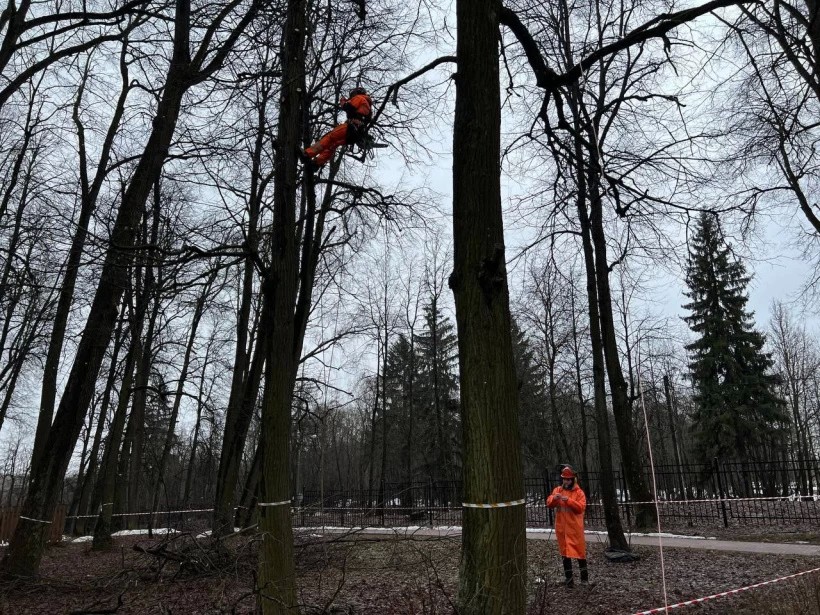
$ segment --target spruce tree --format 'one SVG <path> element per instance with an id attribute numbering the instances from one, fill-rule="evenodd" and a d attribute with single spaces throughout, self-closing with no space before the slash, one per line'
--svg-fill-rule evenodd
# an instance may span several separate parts
<path id="1" fill-rule="evenodd" d="M 554 434 L 551 433 L 548 419 L 549 401 L 545 389 L 545 378 L 544 369 L 540 366 L 527 336 L 513 319 L 511 323 L 511 333 L 513 356 L 516 371 L 519 408 L 519 421 L 525 476 L 537 476 L 542 474 L 545 469 L 558 461 L 554 458 L 555 448 L 553 444 Z"/>
<path id="2" fill-rule="evenodd" d="M 411 507 L 412 494 L 408 489 L 416 478 L 415 474 L 421 460 L 427 456 L 422 449 L 426 443 L 417 393 L 417 372 L 418 358 L 413 339 L 401 333 L 391 346 L 388 354 L 385 402 L 388 412 L 393 417 L 394 431 L 388 448 L 397 456 L 393 465 L 401 468 L 400 475 L 405 486 L 402 490 L 402 506 Z"/>
<path id="3" fill-rule="evenodd" d="M 457 340 L 454 325 L 442 312 L 435 299 L 424 308 L 424 329 L 416 338 L 418 385 L 418 398 L 423 408 L 425 421 L 430 428 L 428 441 L 432 444 L 432 456 L 428 459 L 430 478 L 452 480 L 457 476 L 457 446 L 458 378 L 456 372 L 458 357 Z"/>
<path id="4" fill-rule="evenodd" d="M 685 320 L 698 339 L 686 347 L 690 354 L 689 368 L 695 391 L 693 425 L 696 444 L 701 461 L 708 462 L 715 457 L 725 460 L 748 461 L 775 444 L 789 418 L 783 403 L 776 395 L 776 377 L 771 373 L 772 359 L 764 350 L 765 337 L 754 328 L 753 313 L 747 310 L 749 277 L 742 262 L 734 256 L 721 231 L 717 216 L 704 212 L 699 220 L 690 248 L 690 257 L 686 279 L 689 290 L 686 295 L 691 301 L 683 307 L 692 312 Z"/>

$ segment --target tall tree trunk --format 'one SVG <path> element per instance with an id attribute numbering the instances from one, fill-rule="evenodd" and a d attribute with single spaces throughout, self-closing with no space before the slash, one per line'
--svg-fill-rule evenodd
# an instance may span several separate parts
<path id="1" fill-rule="evenodd" d="M 382 522 L 384 524 L 385 491 L 387 460 L 387 442 L 389 427 L 387 416 L 387 392 L 386 388 L 387 384 L 387 373 L 389 341 L 389 332 L 387 322 L 387 318 L 385 318 L 385 326 L 384 349 L 381 383 L 382 399 L 382 443 L 380 477 L 378 500 L 378 505 Z M 385 309 L 385 316 L 387 316 L 387 297 L 385 293 L 384 303 Z"/>
<path id="2" fill-rule="evenodd" d="M 632 417 L 632 410 L 620 361 L 613 315 L 606 242 L 603 226 L 603 209 L 600 191 L 598 169 L 600 162 L 594 150 L 589 153 L 593 164 L 587 168 L 589 181 L 590 232 L 595 256 L 595 268 L 601 335 L 615 421 L 626 480 L 633 499 L 645 502 L 653 499 L 643 474 L 640 451 Z M 636 514 L 636 527 L 652 527 L 656 522 L 656 510 L 650 503 L 638 507 Z M 597 138 L 591 130 L 591 139 Z"/>
<path id="3" fill-rule="evenodd" d="M 261 162 L 264 154 L 269 96 L 268 90 L 264 90 L 257 110 L 256 127 L 257 131 L 252 162 L 247 235 L 247 247 L 249 254 L 244 261 L 241 302 L 237 320 L 237 338 L 231 387 L 226 414 L 220 458 L 217 475 L 212 532 L 217 536 L 223 531 L 231 531 L 233 526 L 233 514 L 240 463 L 261 380 L 265 354 L 264 347 L 266 340 L 260 333 L 257 337 L 252 361 L 248 351 L 248 334 L 254 287 L 254 262 L 250 255 L 258 250 L 258 234 L 259 214 L 266 180 L 262 177 Z"/>
<path id="4" fill-rule="evenodd" d="M 90 524 L 85 516 L 89 511 L 89 504 L 99 472 L 98 463 L 103 431 L 106 421 L 112 393 L 117 373 L 117 363 L 124 338 L 123 331 L 123 326 L 125 319 L 125 305 L 118 321 L 107 381 L 103 394 L 99 416 L 90 454 L 87 472 L 81 486 L 75 494 L 76 504 L 72 501 L 73 514 L 81 516 L 75 520 L 72 531 L 78 535 L 85 535 L 86 529 Z"/>
<path id="5" fill-rule="evenodd" d="M 200 375 L 198 388 L 196 418 L 193 435 L 190 455 L 186 473 L 186 477 L 183 496 L 183 508 L 187 508 L 190 504 L 190 500 L 199 439 L 202 416 L 205 374 L 209 363 L 210 345 L 207 350 Z"/>
<path id="6" fill-rule="evenodd" d="M 264 446 L 263 441 L 260 436 L 247 476 L 244 487 L 240 495 L 239 502 L 234 519 L 235 525 L 240 528 L 245 528 L 251 526 L 254 515 L 257 511 L 256 506 L 262 475 L 262 462 L 264 458 Z"/>
<path id="7" fill-rule="evenodd" d="M 629 550 L 629 546 L 625 538 L 619 512 L 616 492 L 612 458 L 611 443 L 605 385 L 605 366 L 598 308 L 594 258 L 591 241 L 589 237 L 587 212 L 583 197 L 578 198 L 578 207 L 581 220 L 583 247 L 587 273 L 587 291 L 589 298 L 590 335 L 592 352 L 595 418 L 600 466 L 600 482 L 606 527 L 611 548 Z"/>
<path id="8" fill-rule="evenodd" d="M 411 327 L 409 345 L 410 350 L 409 361 L 409 365 L 407 371 L 407 390 L 403 400 L 406 405 L 406 414 L 408 422 L 406 446 L 407 447 L 405 463 L 405 485 L 403 501 L 403 506 L 407 508 L 412 508 L 414 504 L 412 485 L 414 476 L 413 467 L 414 423 L 414 406 L 415 402 L 414 395 L 415 363 L 415 334 Z"/>
<path id="9" fill-rule="evenodd" d="M 187 0 L 178 0 L 176 15 L 174 53 L 148 141 L 126 189 L 113 227 L 99 282 L 58 409 L 44 448 L 49 452 L 31 471 L 31 477 L 22 515 L 3 560 L 2 569 L 6 575 L 29 577 L 38 571 L 45 543 L 46 530 L 55 510 L 63 479 L 95 388 L 96 379 L 116 321 L 117 307 L 125 287 L 130 264 L 133 258 L 133 246 L 139 227 L 139 219 L 153 184 L 159 176 L 175 130 L 183 95 L 190 84 L 190 57 L 188 31 L 190 19 L 190 6 Z"/>
<path id="10" fill-rule="evenodd" d="M 152 307 L 148 320 L 148 326 L 137 371 L 131 412 L 129 418 L 128 430 L 130 437 L 126 437 L 126 443 L 130 445 L 130 449 L 123 448 L 123 461 L 127 461 L 127 466 L 123 465 L 121 480 L 127 487 L 127 501 L 124 512 L 139 512 L 143 511 L 142 495 L 143 463 L 147 396 L 154 356 L 154 338 L 161 305 L 161 300 L 158 290 L 161 286 L 162 264 L 156 260 L 156 250 L 159 240 L 161 201 L 160 182 L 158 178 L 154 185 L 152 215 L 152 225 L 147 252 L 147 259 L 144 292 Z M 140 520 L 136 517 L 127 517 L 129 529 L 133 529 Z"/>
<path id="11" fill-rule="evenodd" d="M 378 384 L 380 380 L 380 373 L 382 361 L 379 355 L 378 360 L 376 378 L 375 397 L 371 413 L 370 428 L 369 460 L 368 467 L 368 479 L 367 508 L 371 508 L 374 502 L 373 497 L 373 492 L 375 461 L 377 419 L 380 395 L 380 388 Z M 381 339 L 379 335 L 378 344 L 381 347 Z"/>
<path id="12" fill-rule="evenodd" d="M 161 486 L 165 484 L 165 468 L 173 443 L 178 414 L 182 399 L 190 362 L 200 322 L 211 287 L 219 270 L 215 269 L 208 277 L 197 300 L 191 322 L 189 337 L 182 364 L 162 450 L 157 469 L 157 478 L 154 482 L 152 497 L 151 512 L 156 511 L 161 491 Z"/>
<path id="13" fill-rule="evenodd" d="M 147 305 L 149 299 L 144 290 L 140 290 L 139 278 L 141 274 L 138 267 L 136 274 L 138 283 L 136 303 L 132 316 L 131 338 L 123 370 L 123 377 L 114 414 L 105 443 L 105 449 L 100 469 L 99 478 L 95 487 L 92 500 L 93 506 L 98 507 L 98 515 L 94 529 L 93 549 L 104 549 L 111 546 L 112 520 L 116 502 L 115 497 L 118 476 L 121 472 L 121 460 L 127 457 L 121 449 L 129 404 L 133 391 L 136 367 L 139 362 L 142 349 L 142 333 Z"/>
<path id="14" fill-rule="evenodd" d="M 518 429 L 517 382 L 513 357 L 500 190 L 500 109 L 498 0 L 458 0 L 456 6 L 458 28 L 456 94 L 453 149 L 454 231 L 454 270 L 449 281 L 455 297 L 458 338 L 463 442 L 463 496 L 466 503 L 493 503 L 517 501 L 524 497 L 520 437 Z M 524 613 L 526 606 L 526 569 L 525 506 L 514 505 L 490 509 L 464 507 L 459 596 L 461 614 Z"/>
<path id="15" fill-rule="evenodd" d="M 272 229 L 272 262 L 263 284 L 263 293 L 272 306 L 273 319 L 261 322 L 260 335 L 272 328 L 266 368 L 266 388 L 262 414 L 262 437 L 264 441 L 263 477 L 261 493 L 260 528 L 263 534 L 259 568 L 260 602 L 264 615 L 292 613 L 298 611 L 291 520 L 289 474 L 289 448 L 291 404 L 298 362 L 294 355 L 297 346 L 295 307 L 299 293 L 299 246 L 294 232 L 296 227 L 297 165 L 296 153 L 302 133 L 304 99 L 306 0 L 288 0 L 281 48 L 282 84 L 279 109 L 275 171 L 274 209 Z"/>
<path id="16" fill-rule="evenodd" d="M 665 401 L 669 418 L 670 428 L 674 457 L 680 492 L 680 497 L 685 497 L 685 481 L 683 475 L 683 464 L 681 456 L 681 451 L 677 436 L 676 416 L 675 415 L 670 387 L 670 382 L 669 377 L 666 373 L 663 378 Z"/>
<path id="17" fill-rule="evenodd" d="M 625 538 L 619 512 L 614 476 L 605 382 L 606 374 L 600 321 L 595 256 L 591 236 L 589 215 L 587 209 L 587 176 L 582 146 L 580 139 L 575 139 L 574 163 L 577 175 L 576 180 L 578 185 L 577 208 L 581 232 L 586 278 L 586 284 L 593 369 L 594 408 L 600 470 L 599 472 L 602 502 L 610 547 L 623 550 L 629 550 L 629 546 Z M 577 131 L 581 125 L 580 112 L 570 97 L 573 119 Z M 573 93 L 575 101 L 581 97 L 576 86 Z"/>
<path id="18" fill-rule="evenodd" d="M 584 397 L 581 370 L 581 360 L 577 319 L 578 315 L 576 311 L 575 296 L 575 282 L 573 277 L 571 291 L 572 338 L 574 365 L 574 369 L 576 392 L 578 399 L 581 423 L 581 462 L 582 476 L 589 477 L 588 462 L 588 435 L 586 411 L 586 401 Z"/>
<path id="19" fill-rule="evenodd" d="M 242 394 L 237 406 L 229 405 L 230 423 L 227 416 L 220 459 L 217 474 L 213 525 L 212 530 L 214 536 L 218 536 L 225 532 L 233 531 L 234 506 L 242 456 L 245 446 L 248 431 L 256 404 L 270 343 L 270 334 L 268 330 L 273 316 L 269 300 L 263 296 L 260 314 L 260 325 L 250 366 L 243 387 L 239 390 Z"/>
<path id="20" fill-rule="evenodd" d="M 57 389 L 58 370 L 69 316 L 91 216 L 96 208 L 97 200 L 107 174 L 110 154 L 124 111 L 125 104 L 130 88 L 126 58 L 127 45 L 124 44 L 120 58 L 120 68 L 122 79 L 122 87 L 103 145 L 93 181 L 89 181 L 87 153 L 84 126 L 80 118 L 80 106 L 86 83 L 85 77 L 79 89 L 73 111 L 73 117 L 77 130 L 80 185 L 82 191 L 80 212 L 65 268 L 65 273 L 61 287 L 44 367 L 40 407 L 32 455 L 32 465 L 36 466 L 44 450 L 53 415 Z"/>

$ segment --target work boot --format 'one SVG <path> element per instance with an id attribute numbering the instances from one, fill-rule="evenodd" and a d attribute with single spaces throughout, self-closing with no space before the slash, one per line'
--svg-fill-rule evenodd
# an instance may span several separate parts
<path id="1" fill-rule="evenodd" d="M 574 582 L 572 576 L 568 576 L 564 582 L 564 586 L 567 588 L 574 588 Z"/>
<path id="2" fill-rule="evenodd" d="M 588 570 L 587 563 L 586 559 L 580 559 L 579 562 L 580 577 L 581 583 L 588 583 Z"/>

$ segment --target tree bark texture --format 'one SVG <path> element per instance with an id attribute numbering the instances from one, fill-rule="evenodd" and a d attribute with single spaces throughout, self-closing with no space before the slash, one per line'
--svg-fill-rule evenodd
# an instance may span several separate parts
<path id="1" fill-rule="evenodd" d="M 455 297 L 458 336 L 463 442 L 463 499 L 469 503 L 497 503 L 517 500 L 524 497 L 517 400 L 517 383 L 513 357 L 500 188 L 500 95 L 498 42 L 500 1 L 494 0 L 458 0 L 457 5 L 458 34 L 453 174 L 454 198 L 454 270 L 449 282 Z M 465 508 L 463 514 L 462 556 L 460 572 L 459 611 L 463 614 L 524 613 L 526 606 L 525 584 L 526 572 L 525 506 L 519 505 L 493 509 Z"/>
<path id="2" fill-rule="evenodd" d="M 280 99 L 277 137 L 278 149 L 275 164 L 274 208 L 272 230 L 272 262 L 263 284 L 263 290 L 272 307 L 272 320 L 260 323 L 260 336 L 272 328 L 266 368 L 266 387 L 262 413 L 262 437 L 264 441 L 263 477 L 260 502 L 260 528 L 263 534 L 259 570 L 259 599 L 264 615 L 293 613 L 298 611 L 290 507 L 290 476 L 289 449 L 291 404 L 298 360 L 294 356 L 296 341 L 296 323 L 295 308 L 298 294 L 299 246 L 295 233 L 297 197 L 297 164 L 296 153 L 302 134 L 305 56 L 306 0 L 288 0 L 282 40 L 281 55 L 283 84 Z"/>

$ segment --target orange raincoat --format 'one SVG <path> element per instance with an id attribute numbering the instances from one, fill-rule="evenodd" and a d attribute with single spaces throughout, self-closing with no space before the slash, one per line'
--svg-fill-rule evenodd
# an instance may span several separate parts
<path id="1" fill-rule="evenodd" d="M 348 121 L 337 126 L 318 141 L 304 150 L 305 155 L 311 159 L 317 166 L 321 166 L 328 162 L 337 148 L 342 145 L 351 143 L 355 141 L 356 131 L 360 130 L 364 121 L 370 118 L 372 111 L 372 100 L 368 94 L 358 94 L 349 99 L 342 98 L 340 105 L 348 116 Z"/>
<path id="2" fill-rule="evenodd" d="M 586 551 L 584 531 L 584 514 L 586 506 L 586 498 L 582 489 L 575 482 L 571 489 L 565 489 L 561 486 L 556 487 L 546 501 L 547 507 L 556 509 L 555 530 L 561 555 L 565 557 L 577 559 L 586 559 Z M 563 502 L 562 497 L 569 498 Z"/>

